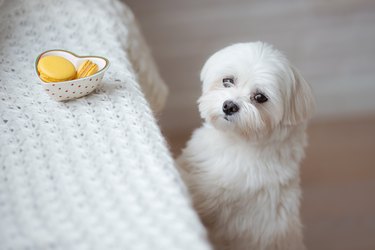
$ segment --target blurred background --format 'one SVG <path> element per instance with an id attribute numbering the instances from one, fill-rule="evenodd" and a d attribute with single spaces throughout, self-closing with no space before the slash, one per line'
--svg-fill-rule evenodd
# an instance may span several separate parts
<path id="1" fill-rule="evenodd" d="M 200 94 L 199 72 L 204 62 L 214 51 L 233 43 L 262 40 L 270 43 L 284 52 L 311 85 L 315 93 L 317 101 L 317 112 L 309 127 L 310 144 L 307 150 L 307 156 L 302 165 L 302 184 L 304 195 L 302 206 L 302 215 L 305 226 L 305 240 L 309 249 L 327 250 L 344 249 L 375 249 L 375 0 L 323 0 L 255 1 L 237 0 L 233 1 L 215 0 L 160 0 L 156 1 L 136 0 L 124 0 L 134 12 L 140 24 L 163 77 L 170 89 L 169 99 L 163 113 L 158 119 L 174 155 L 178 155 L 194 128 L 198 127 L 201 123 L 197 109 L 196 101 Z"/>

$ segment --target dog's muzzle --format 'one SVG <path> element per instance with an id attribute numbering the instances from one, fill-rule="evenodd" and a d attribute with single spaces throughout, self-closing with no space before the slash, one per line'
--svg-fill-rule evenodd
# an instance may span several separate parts
<path id="1" fill-rule="evenodd" d="M 238 104 L 237 104 L 232 101 L 228 100 L 223 103 L 223 109 L 222 107 L 223 112 L 227 115 L 232 115 L 238 112 L 240 108 L 239 108 Z"/>

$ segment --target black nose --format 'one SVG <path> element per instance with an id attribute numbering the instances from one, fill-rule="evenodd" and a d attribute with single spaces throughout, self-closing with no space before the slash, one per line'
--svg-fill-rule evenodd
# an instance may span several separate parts
<path id="1" fill-rule="evenodd" d="M 228 100 L 223 103 L 223 109 L 222 107 L 223 112 L 227 115 L 231 115 L 239 111 L 239 106 L 235 103 L 232 101 Z"/>

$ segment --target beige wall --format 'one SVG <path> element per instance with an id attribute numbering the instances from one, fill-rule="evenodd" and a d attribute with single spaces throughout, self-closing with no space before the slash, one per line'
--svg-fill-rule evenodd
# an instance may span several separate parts
<path id="1" fill-rule="evenodd" d="M 163 77 L 171 89 L 167 107 L 161 119 L 162 128 L 170 132 L 191 129 L 201 123 L 196 108 L 196 100 L 200 94 L 199 71 L 207 57 L 215 51 L 231 43 L 260 40 L 269 42 L 286 53 L 289 58 L 300 70 L 313 87 L 318 101 L 317 119 L 370 113 L 375 115 L 375 0 L 357 0 L 265 1 L 253 1 L 239 0 L 235 1 L 213 0 L 160 0 L 156 1 L 136 0 L 127 0 L 126 3 L 134 10 L 158 64 Z"/>

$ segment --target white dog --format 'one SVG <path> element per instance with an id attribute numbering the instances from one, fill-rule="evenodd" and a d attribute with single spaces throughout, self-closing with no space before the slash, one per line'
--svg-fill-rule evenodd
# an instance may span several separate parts
<path id="1" fill-rule="evenodd" d="M 195 208 L 208 231 L 210 239 L 216 249 L 234 250 L 257 249 L 255 250 L 272 249 L 299 250 L 305 249 L 299 213 L 301 191 L 299 183 L 299 163 L 303 156 L 306 143 L 305 128 L 314 108 L 314 100 L 310 87 L 282 53 L 263 42 L 237 44 L 227 47 L 212 55 L 205 64 L 201 73 L 201 79 L 203 83 L 203 92 L 198 101 L 200 114 L 205 121 L 202 127 L 196 130 L 178 160 L 179 170 L 191 194 Z"/>

